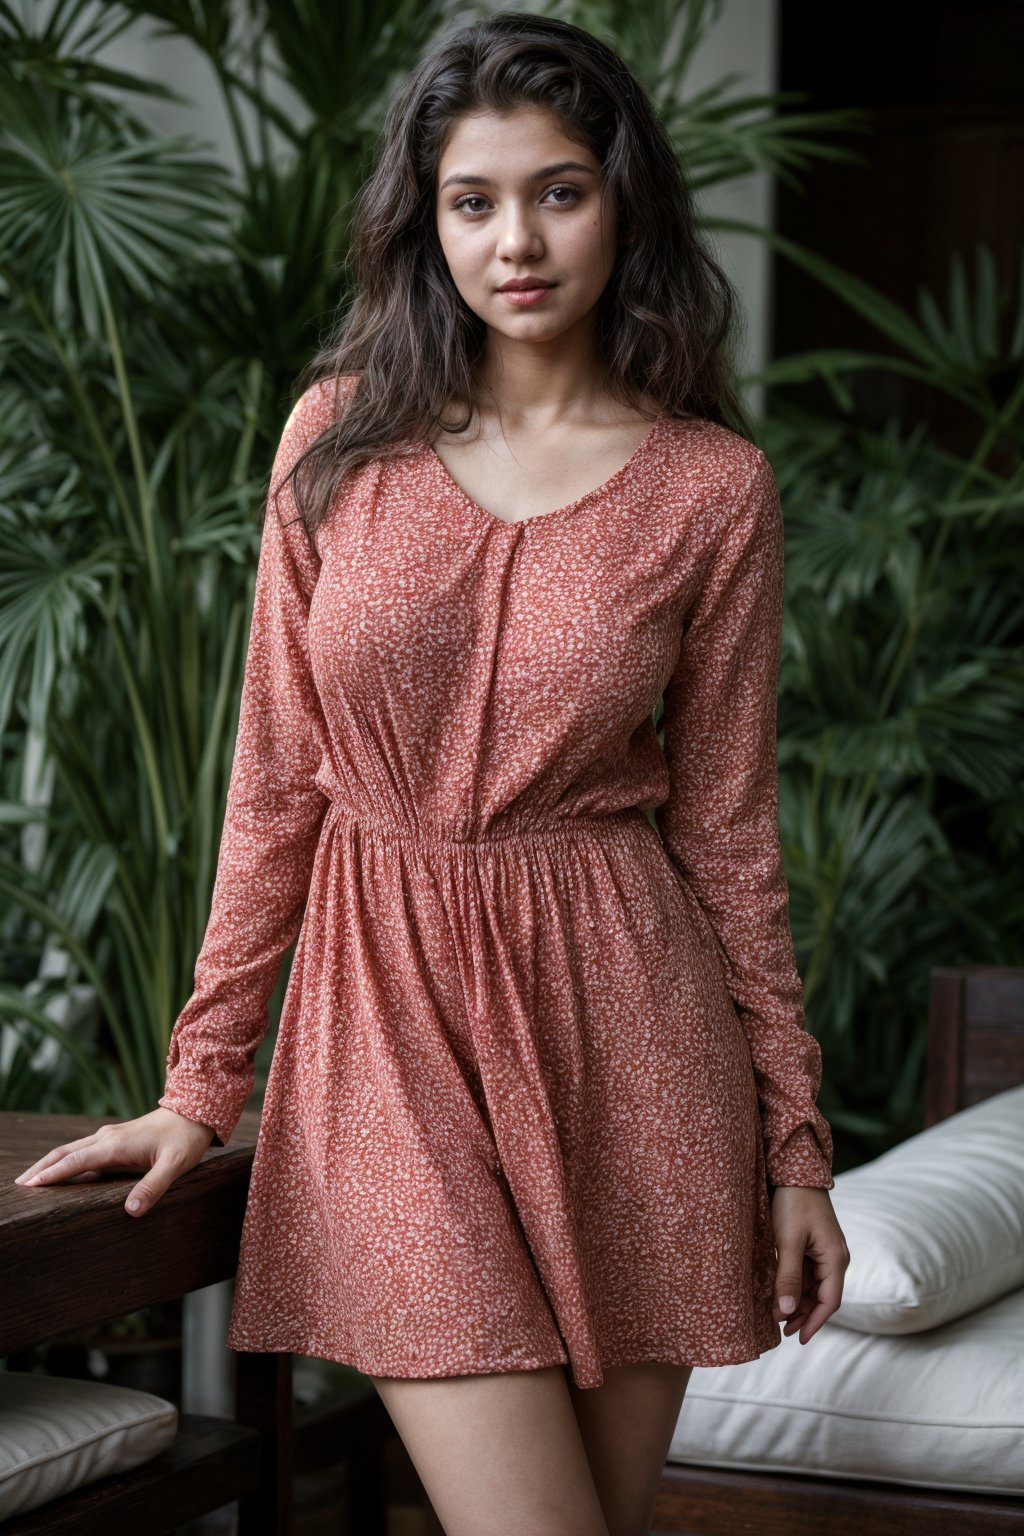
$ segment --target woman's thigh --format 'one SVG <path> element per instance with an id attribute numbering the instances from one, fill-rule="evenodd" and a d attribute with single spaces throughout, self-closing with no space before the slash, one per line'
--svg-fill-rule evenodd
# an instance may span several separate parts
<path id="1" fill-rule="evenodd" d="M 572 1384 L 563 1368 L 589 1464 L 610 1536 L 648 1536 L 660 1480 L 693 1367 L 647 1362 L 640 1364 L 604 1368 L 605 1382 L 600 1388 L 582 1389 Z"/>
<path id="2" fill-rule="evenodd" d="M 371 1377 L 420 1478 L 447 1536 L 607 1536 L 606 1526 L 562 1367 L 556 1366 L 541 1369 L 429 1379 Z"/>

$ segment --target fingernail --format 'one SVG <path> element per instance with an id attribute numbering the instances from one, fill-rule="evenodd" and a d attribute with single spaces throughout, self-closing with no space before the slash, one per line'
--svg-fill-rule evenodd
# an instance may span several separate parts
<path id="1" fill-rule="evenodd" d="M 141 1203 L 138 1199 L 132 1198 L 127 1201 L 127 1208 L 132 1211 L 139 1209 Z"/>
<path id="2" fill-rule="evenodd" d="M 779 1303 L 780 1307 L 783 1312 L 791 1312 L 795 1306 L 795 1299 L 791 1296 L 782 1296 Z"/>

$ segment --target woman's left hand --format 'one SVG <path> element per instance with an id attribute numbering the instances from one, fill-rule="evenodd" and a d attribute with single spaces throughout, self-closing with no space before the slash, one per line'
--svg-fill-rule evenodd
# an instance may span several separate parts
<path id="1" fill-rule="evenodd" d="M 800 1342 L 805 1345 L 827 1319 L 839 1309 L 850 1254 L 826 1189 L 810 1187 L 776 1186 L 771 1196 L 771 1213 L 777 1260 L 774 1319 L 785 1322 L 783 1333 L 788 1337 L 800 1328 Z M 782 1300 L 792 1298 L 793 1307 L 783 1308 Z"/>

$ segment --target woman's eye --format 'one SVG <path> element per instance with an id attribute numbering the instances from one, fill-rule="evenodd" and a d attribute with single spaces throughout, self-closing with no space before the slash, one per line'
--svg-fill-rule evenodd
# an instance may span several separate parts
<path id="1" fill-rule="evenodd" d="M 468 208 L 469 202 L 480 202 L 484 200 L 479 195 L 469 194 L 460 198 L 452 205 L 455 210 L 463 210 L 471 213 L 476 211 Z"/>
<path id="2" fill-rule="evenodd" d="M 578 201 L 581 194 L 578 188 L 567 185 L 557 185 L 548 189 L 546 196 L 556 193 L 569 195 L 565 197 L 559 197 L 555 199 L 555 206 L 571 206 Z M 472 217 L 483 211 L 469 207 L 470 203 L 485 203 L 486 199 L 478 194 L 465 194 L 452 205 L 454 210 L 462 211 Z"/>

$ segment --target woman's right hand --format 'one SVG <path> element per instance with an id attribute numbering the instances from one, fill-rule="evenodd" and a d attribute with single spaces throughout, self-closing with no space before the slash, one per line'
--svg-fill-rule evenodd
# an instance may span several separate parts
<path id="1" fill-rule="evenodd" d="M 129 1121 L 105 1125 L 92 1134 L 50 1150 L 13 1181 L 29 1188 L 63 1182 L 79 1182 L 98 1178 L 102 1172 L 134 1172 L 141 1168 L 146 1175 L 130 1190 L 124 1206 L 130 1215 L 143 1216 L 161 1197 L 173 1182 L 199 1162 L 213 1141 L 214 1129 L 186 1118 L 169 1109 L 160 1106 L 148 1114 Z"/>

